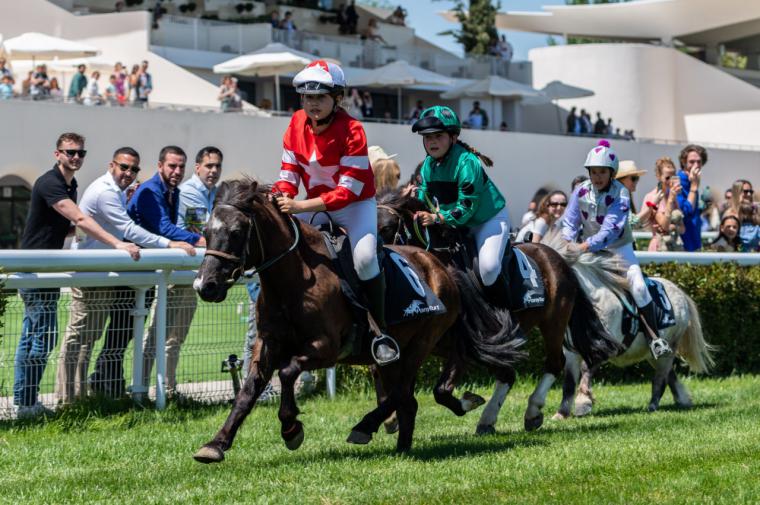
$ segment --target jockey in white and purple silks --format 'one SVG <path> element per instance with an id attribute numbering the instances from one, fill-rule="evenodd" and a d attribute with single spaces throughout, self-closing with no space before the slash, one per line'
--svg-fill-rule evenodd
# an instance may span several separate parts
<path id="1" fill-rule="evenodd" d="M 578 245 L 582 252 L 594 252 L 606 250 L 619 258 L 627 268 L 627 278 L 632 296 L 639 309 L 644 328 L 644 334 L 655 359 L 672 352 L 666 341 L 659 336 L 654 304 L 646 284 L 633 248 L 633 236 L 628 218 L 631 205 L 629 191 L 615 178 L 618 168 L 619 159 L 607 140 L 602 140 L 588 154 L 585 165 L 589 172 L 590 179 L 578 185 L 572 195 L 563 219 L 562 238 L 574 243 L 580 236 L 582 242 Z"/>

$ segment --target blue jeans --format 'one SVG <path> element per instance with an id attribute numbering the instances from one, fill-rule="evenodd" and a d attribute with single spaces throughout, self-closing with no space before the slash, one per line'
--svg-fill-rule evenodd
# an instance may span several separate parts
<path id="1" fill-rule="evenodd" d="M 242 378 L 247 376 L 251 358 L 252 356 L 252 348 L 255 342 L 257 336 L 256 321 L 256 304 L 260 291 L 260 284 L 256 282 L 245 284 L 251 301 L 249 304 L 248 330 L 246 336 L 243 353 L 244 360 Z"/>
<path id="2" fill-rule="evenodd" d="M 14 404 L 21 406 L 31 406 L 36 403 L 39 390 L 39 384 L 45 370 L 49 354 L 56 344 L 57 340 L 57 305 L 60 295 L 60 289 L 18 289 L 25 306 L 21 337 L 16 350 L 14 366 Z"/>

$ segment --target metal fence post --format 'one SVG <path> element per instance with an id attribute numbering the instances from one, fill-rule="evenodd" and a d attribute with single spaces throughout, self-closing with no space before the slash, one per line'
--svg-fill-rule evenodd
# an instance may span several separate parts
<path id="1" fill-rule="evenodd" d="M 155 330 L 156 340 L 155 344 L 156 366 L 156 406 L 158 410 L 163 410 L 166 405 L 166 386 L 165 382 L 166 368 L 166 333 L 167 311 L 167 300 L 168 280 L 171 270 L 160 270 L 156 293 L 157 301 L 155 316 L 156 320 L 155 325 Z"/>
<path id="2" fill-rule="evenodd" d="M 336 395 L 336 371 L 335 367 L 331 367 L 326 370 L 326 383 L 328 396 L 330 399 L 334 399 Z"/>
<path id="3" fill-rule="evenodd" d="M 143 365 L 143 338 L 145 322 L 145 318 L 149 311 L 145 306 L 146 300 L 147 287 L 135 287 L 135 306 L 131 313 L 133 320 L 133 365 L 132 384 L 131 388 L 133 401 L 140 402 L 147 396 L 148 388 L 143 385 L 144 372 Z"/>

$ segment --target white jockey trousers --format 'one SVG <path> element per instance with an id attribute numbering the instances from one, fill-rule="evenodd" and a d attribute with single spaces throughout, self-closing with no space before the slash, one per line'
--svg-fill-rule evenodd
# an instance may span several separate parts
<path id="1" fill-rule="evenodd" d="M 379 275 L 380 271 L 377 255 L 377 205 L 374 197 L 369 199 L 354 202 L 341 209 L 328 212 L 334 224 L 345 229 L 352 247 L 354 267 L 360 280 L 364 281 L 369 280 Z M 297 214 L 298 218 L 307 223 L 311 220 L 312 216 L 316 215 L 312 224 L 317 225 L 328 223 L 328 219 L 324 212 L 317 213 L 308 212 Z"/>
<path id="2" fill-rule="evenodd" d="M 624 264 L 627 269 L 626 275 L 633 298 L 638 307 L 643 307 L 650 303 L 652 299 L 645 282 L 644 277 L 634 251 L 632 244 L 628 243 L 620 247 L 614 248 L 609 248 L 609 251 L 617 256 Z"/>
<path id="3" fill-rule="evenodd" d="M 495 283 L 501 269 L 502 261 L 509 239 L 510 227 L 508 211 L 505 207 L 489 220 L 480 225 L 473 227 L 471 231 L 475 239 L 478 252 L 479 274 L 484 285 L 489 286 Z"/>

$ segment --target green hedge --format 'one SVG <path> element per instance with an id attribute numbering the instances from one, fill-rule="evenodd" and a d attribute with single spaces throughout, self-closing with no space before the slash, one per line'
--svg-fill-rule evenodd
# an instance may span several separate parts
<path id="1" fill-rule="evenodd" d="M 733 263 L 721 263 L 710 265 L 693 265 L 669 263 L 661 265 L 646 265 L 643 270 L 649 275 L 664 277 L 674 282 L 686 291 L 694 300 L 699 308 L 705 339 L 717 348 L 714 357 L 717 364 L 712 375 L 727 375 L 737 373 L 760 373 L 760 266 L 741 267 Z M 371 390 L 371 379 L 365 367 L 338 366 L 338 384 L 341 389 L 353 390 L 364 388 Z M 539 333 L 535 329 L 528 338 L 527 349 L 530 357 L 517 368 L 521 374 L 537 375 L 541 374 L 543 359 L 543 344 Z M 599 375 L 601 379 L 614 381 L 645 380 L 651 379 L 651 369 L 648 364 L 643 363 L 623 369 L 607 365 Z M 423 366 L 418 381 L 418 388 L 429 389 L 435 384 L 441 365 L 440 359 L 427 361 Z M 471 370 L 464 382 L 479 384 L 491 384 L 493 379 L 481 370 Z"/>

